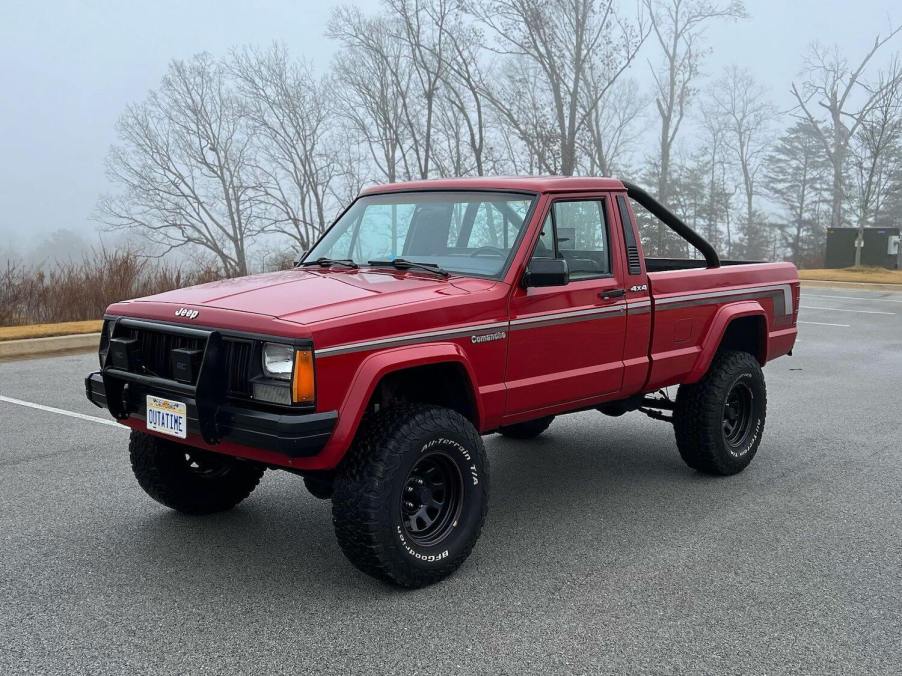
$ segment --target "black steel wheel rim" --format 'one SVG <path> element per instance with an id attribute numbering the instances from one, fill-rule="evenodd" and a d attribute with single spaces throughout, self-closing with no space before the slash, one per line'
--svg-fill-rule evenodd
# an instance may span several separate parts
<path id="1" fill-rule="evenodd" d="M 732 448 L 739 448 L 745 444 L 752 431 L 754 416 L 754 396 L 748 384 L 741 382 L 736 382 L 728 393 L 724 405 L 722 422 L 724 439 L 728 446 Z"/>
<path id="2" fill-rule="evenodd" d="M 189 472 L 195 475 L 205 478 L 214 478 L 223 476 L 228 472 L 234 461 L 229 457 L 222 454 L 207 452 L 195 449 L 193 449 L 184 453 L 185 464 Z"/>
<path id="3" fill-rule="evenodd" d="M 406 538 L 421 546 L 429 546 L 437 544 L 447 537 L 456 524 L 460 514 L 463 490 L 463 482 L 459 468 L 451 457 L 441 452 L 434 452 L 420 458 L 410 471 L 402 489 L 400 510 L 402 528 Z"/>

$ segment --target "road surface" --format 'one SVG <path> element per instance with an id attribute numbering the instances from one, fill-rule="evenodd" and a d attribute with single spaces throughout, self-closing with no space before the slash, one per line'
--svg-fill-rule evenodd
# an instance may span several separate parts
<path id="1" fill-rule="evenodd" d="M 426 590 L 402 592 L 361 575 L 345 561 L 333 537 L 329 504 L 308 496 L 299 477 L 269 471 L 253 496 L 231 513 L 195 519 L 168 511 L 143 494 L 131 476 L 126 450 L 127 433 L 84 399 L 82 378 L 97 362 L 94 354 L 0 363 L 0 673 L 404 673 L 712 673 L 847 672 L 898 673 L 902 670 L 902 394 L 902 294 L 845 287 L 803 289 L 799 343 L 794 357 L 777 360 L 766 368 L 770 412 L 759 455 L 742 475 L 713 479 L 690 471 L 678 457 L 670 426 L 634 413 L 615 419 L 588 412 L 559 418 L 544 437 L 527 443 L 488 436 L 493 486 L 488 521 L 474 553 L 454 577 Z"/>

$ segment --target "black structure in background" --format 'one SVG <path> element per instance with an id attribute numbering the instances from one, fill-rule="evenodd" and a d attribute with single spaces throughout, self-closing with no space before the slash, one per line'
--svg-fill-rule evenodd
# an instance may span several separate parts
<path id="1" fill-rule="evenodd" d="M 873 266 L 899 270 L 899 249 L 900 228 L 865 228 L 861 262 L 862 266 Z M 858 228 L 837 228 L 831 227 L 827 229 L 826 240 L 825 268 L 845 268 L 855 266 L 855 246 L 858 235 Z"/>

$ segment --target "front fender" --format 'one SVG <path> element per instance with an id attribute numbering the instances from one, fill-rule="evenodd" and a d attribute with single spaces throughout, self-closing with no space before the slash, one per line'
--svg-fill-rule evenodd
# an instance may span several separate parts
<path id="1" fill-rule="evenodd" d="M 706 374 L 721 343 L 728 327 L 733 320 L 741 317 L 762 316 L 764 320 L 764 335 L 758 336 L 761 352 L 758 359 L 763 365 L 766 361 L 767 339 L 769 327 L 767 312 L 758 301 L 742 301 L 720 307 L 713 319 L 709 328 L 701 350 L 693 366 L 684 382 L 689 383 L 697 382 Z"/>
<path id="2" fill-rule="evenodd" d="M 456 363 L 464 368 L 473 390 L 472 394 L 477 416 L 475 423 L 478 430 L 484 417 L 483 403 L 475 387 L 476 383 L 475 372 L 466 354 L 458 344 L 448 342 L 406 346 L 388 349 L 367 356 L 360 364 L 351 381 L 339 410 L 339 417 L 331 438 L 321 452 L 311 460 L 317 469 L 329 469 L 337 466 L 353 441 L 369 402 L 379 382 L 390 373 L 409 368 L 441 363 Z"/>

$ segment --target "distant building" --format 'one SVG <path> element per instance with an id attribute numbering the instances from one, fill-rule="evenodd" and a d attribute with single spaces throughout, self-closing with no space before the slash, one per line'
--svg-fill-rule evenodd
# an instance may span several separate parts
<path id="1" fill-rule="evenodd" d="M 898 269 L 900 265 L 900 228 L 865 228 L 861 261 L 861 265 Z M 826 234 L 826 243 L 825 264 L 826 268 L 845 268 L 854 266 L 856 242 L 859 228 L 837 228 L 829 227 Z"/>

